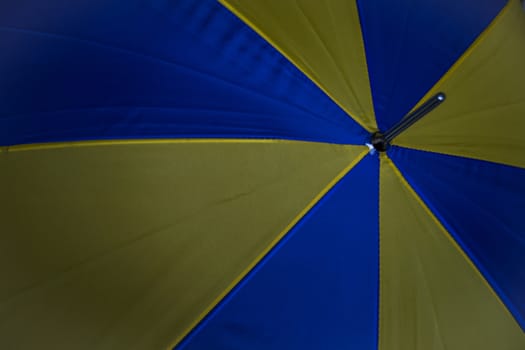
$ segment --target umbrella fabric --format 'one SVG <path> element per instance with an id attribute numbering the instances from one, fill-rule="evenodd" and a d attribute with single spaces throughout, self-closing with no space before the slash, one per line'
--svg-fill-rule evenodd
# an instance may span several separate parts
<path id="1" fill-rule="evenodd" d="M 0 345 L 2 349 L 382 349 L 489 349 L 518 350 L 525 349 L 525 137 L 525 14 L 518 0 L 342 1 L 170 0 L 7 0 L 0 3 L 0 248 Z"/>

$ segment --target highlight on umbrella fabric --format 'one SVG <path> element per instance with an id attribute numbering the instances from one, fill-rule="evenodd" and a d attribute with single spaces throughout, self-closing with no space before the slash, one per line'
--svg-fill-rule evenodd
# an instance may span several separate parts
<path id="1" fill-rule="evenodd" d="M 525 101 L 525 12 L 519 0 L 399 0 L 264 1 L 260 0 L 6 0 L 0 4 L 0 349 L 145 349 L 212 350 L 240 349 L 525 350 Z"/>

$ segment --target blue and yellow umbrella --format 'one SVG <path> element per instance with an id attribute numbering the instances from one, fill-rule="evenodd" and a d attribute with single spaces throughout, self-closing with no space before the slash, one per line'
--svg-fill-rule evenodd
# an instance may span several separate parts
<path id="1" fill-rule="evenodd" d="M 238 349 L 525 350 L 525 14 L 518 0 L 323 0 L 224 0 L 220 2 L 189 0 L 2 0 L 0 7 L 0 279 L 0 349 L 174 349 L 195 350 Z"/>

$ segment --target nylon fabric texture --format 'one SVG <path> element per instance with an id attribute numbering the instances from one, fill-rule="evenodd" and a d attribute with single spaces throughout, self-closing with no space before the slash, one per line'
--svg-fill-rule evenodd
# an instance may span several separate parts
<path id="1" fill-rule="evenodd" d="M 521 134 L 525 112 L 525 17 L 518 0 L 401 0 L 396 2 L 381 0 L 129 0 L 6 0 L 0 2 L 0 268 L 0 349 L 226 350 L 265 349 L 461 350 L 480 349 L 523 350 L 525 346 L 525 254 L 523 214 L 525 210 L 525 150 Z"/>
<path id="2" fill-rule="evenodd" d="M 187 0 L 168 1 L 80 0 L 73 4 L 67 0 L 51 0 L 44 2 L 33 0 L 7 0 L 0 3 L 0 38 L 3 54 L 0 59 L 0 146 L 10 146 L 14 144 L 107 139 L 195 138 L 276 138 L 350 144 L 363 144 L 366 133 L 299 71 L 273 48 L 220 4 L 212 0 L 199 1 Z"/>
<path id="3" fill-rule="evenodd" d="M 448 230 L 468 253 L 471 259 L 491 283 L 521 325 L 525 327 L 525 294 L 521 293 L 525 288 L 525 270 L 514 266 L 525 266 L 525 258 L 522 253 L 525 248 L 525 223 L 517 213 L 525 211 L 525 184 L 521 179 L 525 178 L 525 170 L 493 163 L 395 147 L 389 155 L 419 194 L 431 207 L 433 213 L 438 216 Z M 431 175 L 423 169 L 436 166 Z M 479 220 L 481 214 L 484 218 L 483 222 Z"/>
<path id="4" fill-rule="evenodd" d="M 0 338 L 4 348 L 74 348 L 78 349 L 165 348 L 179 335 L 194 324 L 210 306 L 272 243 L 316 197 L 365 148 L 294 142 L 182 142 L 154 144 L 95 145 L 0 152 L 1 197 L 12 199 L 1 203 L 2 221 L 1 270 L 5 279 L 0 288 Z"/>
<path id="5" fill-rule="evenodd" d="M 435 350 L 458 349 L 491 349 L 500 348 L 516 350 L 525 348 L 525 336 L 511 315 L 497 299 L 476 269 L 413 190 L 388 158 L 383 157 L 381 162 L 380 203 L 381 250 L 381 285 L 379 350 L 409 350 L 424 349 Z M 395 208 L 390 205 L 397 197 L 398 204 Z"/>
<path id="6" fill-rule="evenodd" d="M 525 168 L 525 146 L 519 130 L 525 130 L 525 92 L 522 85 L 525 80 L 525 67 L 522 59 L 525 55 L 525 41 L 522 36 L 525 31 L 525 13 L 520 10 L 518 1 L 511 1 L 494 22 L 470 49 L 426 96 L 430 96 L 438 91 L 446 91 L 448 95 L 446 103 L 404 133 L 395 141 L 397 145 L 418 149 L 485 160 Z"/>
<path id="7" fill-rule="evenodd" d="M 358 4 L 367 56 L 375 112 L 379 129 L 384 131 L 400 120 L 436 83 L 485 29 L 507 2 L 506 0 L 491 0 L 487 1 L 467 0 L 460 1 L 452 0 L 399 0 L 394 3 L 388 0 L 357 0 Z"/>
<path id="8" fill-rule="evenodd" d="M 321 1 L 256 1 L 220 0 L 223 4 L 229 8 L 270 42 L 297 66 L 361 125 L 369 131 L 375 130 L 376 126 L 368 77 L 366 58 L 361 35 L 358 10 L 356 3 L 343 0 Z"/>
<path id="9" fill-rule="evenodd" d="M 369 310 L 377 311 L 378 265 L 377 251 L 379 227 L 373 223 L 378 216 L 377 198 L 379 191 L 377 177 L 379 170 L 379 161 L 377 157 L 366 157 L 348 172 L 316 205 L 242 284 L 196 329 L 192 335 L 175 348 L 187 350 L 210 349 L 224 350 L 233 348 L 268 349 L 299 349 L 342 348 L 377 349 L 376 339 L 377 313 Z"/>

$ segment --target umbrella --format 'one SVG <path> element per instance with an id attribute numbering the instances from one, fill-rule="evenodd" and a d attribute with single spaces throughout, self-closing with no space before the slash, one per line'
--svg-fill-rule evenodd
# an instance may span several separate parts
<path id="1" fill-rule="evenodd" d="M 127 0 L 3 0 L 0 5 L 0 277 L 0 345 L 2 349 L 404 349 L 525 349 L 525 201 L 525 15 L 518 0 L 401 0 L 254 1 Z"/>

